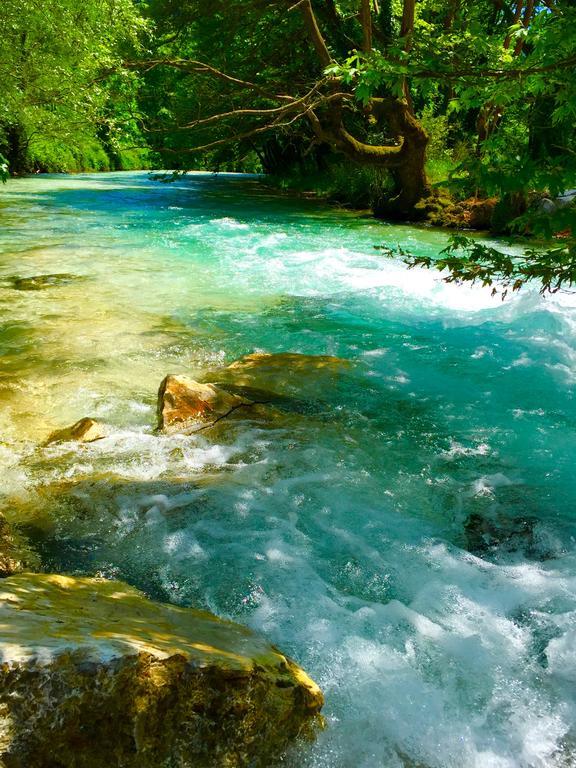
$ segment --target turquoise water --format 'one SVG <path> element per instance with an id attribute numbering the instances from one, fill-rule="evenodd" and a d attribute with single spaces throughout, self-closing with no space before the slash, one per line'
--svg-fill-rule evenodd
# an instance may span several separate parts
<path id="1" fill-rule="evenodd" d="M 284 762 L 293 768 L 452 767 L 504 768 L 576 765 L 576 649 L 575 466 L 576 297 L 566 294 L 544 299 L 531 289 L 504 302 L 481 289 L 447 286 L 437 276 L 384 258 L 374 244 L 400 245 L 416 253 L 438 253 L 447 237 L 437 231 L 381 224 L 313 202 L 280 197 L 251 177 L 195 175 L 170 185 L 132 173 L 16 179 L 0 191 L 0 488 L 3 512 L 23 524 L 51 569 L 120 577 L 160 599 L 203 607 L 256 628 L 300 662 L 325 690 L 327 726 L 314 745 L 301 745 Z M 336 374 L 312 370 L 291 384 L 304 407 L 268 424 L 249 420 L 189 438 L 154 436 L 156 390 L 167 372 L 199 376 L 254 351 L 340 356 L 355 363 Z M 88 446 L 41 446 L 48 433 L 90 415 L 110 425 L 110 437 Z M 66 272 L 79 278 L 38 291 L 15 290 L 14 278 Z"/>

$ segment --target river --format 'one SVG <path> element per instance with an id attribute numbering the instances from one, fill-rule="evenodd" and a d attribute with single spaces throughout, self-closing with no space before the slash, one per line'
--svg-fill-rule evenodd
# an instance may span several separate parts
<path id="1" fill-rule="evenodd" d="M 535 768 L 576 765 L 576 411 L 576 298 L 566 293 L 543 299 L 531 288 L 503 301 L 485 289 L 445 285 L 435 273 L 408 269 L 373 247 L 399 245 L 417 254 L 439 253 L 448 236 L 432 229 L 386 225 L 309 200 L 277 195 L 255 177 L 195 174 L 167 185 L 143 172 L 96 175 L 44 176 L 9 181 L 0 194 L 0 501 L 5 515 L 23 526 L 51 570 L 122 578 L 159 600 L 202 607 L 253 627 L 294 657 L 325 690 L 327 726 L 315 743 L 300 746 L 284 762 L 295 768 Z M 303 374 L 302 407 L 278 422 L 236 421 L 224 430 L 187 437 L 154 435 L 156 390 L 166 373 L 202 374 L 254 351 L 338 356 L 354 363 L 335 378 Z M 49 432 L 89 415 L 110 425 L 110 436 L 91 445 L 42 445 Z M 56 273 L 75 276 L 43 290 L 18 290 L 14 279 Z"/>

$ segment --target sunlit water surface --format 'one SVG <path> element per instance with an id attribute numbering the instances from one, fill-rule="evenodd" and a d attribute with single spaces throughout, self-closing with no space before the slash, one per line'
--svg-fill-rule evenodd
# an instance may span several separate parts
<path id="1" fill-rule="evenodd" d="M 447 238 L 441 232 L 381 224 L 311 202 L 278 197 L 253 178 L 199 175 L 167 185 L 140 173 L 16 179 L 0 191 L 0 488 L 5 514 L 21 523 L 40 549 L 47 568 L 123 578 L 158 599 L 206 608 L 254 627 L 303 664 L 326 693 L 327 727 L 314 745 L 303 745 L 285 759 L 294 768 L 451 767 L 502 768 L 576 765 L 575 430 L 576 300 L 567 294 L 543 300 L 531 289 L 503 303 L 487 291 L 444 285 L 434 273 L 407 269 L 373 249 L 375 244 L 401 245 L 414 253 L 437 254 Z M 246 421 L 188 438 L 154 436 L 156 388 L 167 372 L 198 375 L 254 351 L 335 355 L 356 363 L 332 379 L 307 375 L 302 396 L 309 405 L 270 424 Z M 41 447 L 48 433 L 87 415 L 111 424 L 112 436 L 93 444 Z M 83 278 L 39 291 L 16 290 L 12 278 L 64 272 Z"/>

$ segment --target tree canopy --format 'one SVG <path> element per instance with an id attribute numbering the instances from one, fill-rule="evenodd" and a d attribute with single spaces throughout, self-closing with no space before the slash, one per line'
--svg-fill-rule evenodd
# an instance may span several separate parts
<path id="1" fill-rule="evenodd" d="M 299 143 L 302 156 L 322 144 L 358 163 L 389 168 L 407 201 L 402 213 L 428 193 L 428 181 L 422 173 L 427 140 L 423 115 L 446 118 L 452 142 L 467 145 L 451 175 L 482 194 L 510 194 L 533 186 L 556 196 L 574 174 L 574 132 L 576 101 L 572 76 L 576 65 L 575 8 L 563 0 L 545 4 L 483 0 L 465 5 L 453 0 L 409 0 L 381 5 L 367 0 L 351 2 L 273 0 L 269 2 L 211 2 L 190 0 L 178 6 L 159 0 L 149 6 L 159 33 L 153 57 L 149 60 L 147 102 L 162 83 L 164 96 L 159 110 L 145 109 L 156 144 L 165 152 L 193 153 L 226 145 L 264 147 L 268 141 Z M 144 62 L 127 63 L 142 70 Z"/>

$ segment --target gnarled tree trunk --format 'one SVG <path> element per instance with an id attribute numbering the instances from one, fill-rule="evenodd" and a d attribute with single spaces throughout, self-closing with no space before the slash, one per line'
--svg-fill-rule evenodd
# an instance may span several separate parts
<path id="1" fill-rule="evenodd" d="M 9 124 L 3 131 L 5 138 L 4 142 L 0 149 L 7 159 L 10 173 L 17 175 L 24 173 L 29 170 L 27 163 L 27 152 L 28 144 L 22 126 L 15 124 Z"/>
<path id="2" fill-rule="evenodd" d="M 397 195 L 389 200 L 382 201 L 375 205 L 374 210 L 375 215 L 384 218 L 404 218 L 415 219 L 420 218 L 424 215 L 424 211 L 420 214 L 416 208 L 417 204 L 430 195 L 430 188 L 425 169 L 425 155 L 427 139 L 419 146 L 415 146 L 406 158 L 406 162 L 397 168 L 391 170 L 396 185 Z"/>
<path id="3" fill-rule="evenodd" d="M 429 136 L 414 116 L 408 85 L 404 82 L 405 98 L 371 98 L 366 110 L 376 122 L 389 130 L 394 135 L 395 143 L 389 146 L 368 144 L 357 139 L 346 129 L 343 120 L 343 106 L 347 94 L 337 92 L 341 84 L 335 79 L 331 95 L 320 110 L 309 109 L 307 116 L 318 139 L 358 164 L 389 169 L 396 184 L 396 195 L 376 206 L 375 214 L 385 217 L 402 218 L 419 218 L 415 206 L 430 193 L 425 167 L 426 151 Z M 310 0 L 304 0 L 299 5 L 310 38 L 322 66 L 327 68 L 332 62 L 331 54 L 317 22 Z M 370 0 L 360 0 L 360 17 L 363 29 L 363 50 L 368 54 L 372 44 L 372 26 Z M 414 26 L 415 0 L 405 0 L 402 31 L 408 42 Z"/>

